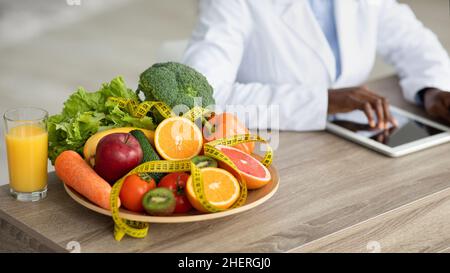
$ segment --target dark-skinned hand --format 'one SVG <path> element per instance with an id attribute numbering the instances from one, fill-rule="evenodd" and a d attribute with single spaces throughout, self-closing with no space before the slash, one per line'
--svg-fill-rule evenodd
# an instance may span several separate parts
<path id="1" fill-rule="evenodd" d="M 328 114 L 347 113 L 356 110 L 362 110 L 367 117 L 369 126 L 373 128 L 386 129 L 389 127 L 389 123 L 397 127 L 397 122 L 390 112 L 389 107 L 389 103 L 387 99 L 371 91 L 365 86 L 361 86 L 359 87 L 355 87 L 339 89 L 329 90 L 328 95 Z"/>
<path id="2" fill-rule="evenodd" d="M 450 92 L 448 92 L 433 88 L 429 88 L 424 91 L 425 92 L 423 97 L 424 101 L 424 106 L 427 113 L 433 118 L 438 119 L 445 122 L 445 123 L 450 124 Z"/>

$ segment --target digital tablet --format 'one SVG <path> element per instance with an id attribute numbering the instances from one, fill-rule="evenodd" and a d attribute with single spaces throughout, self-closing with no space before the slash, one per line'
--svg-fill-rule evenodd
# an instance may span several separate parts
<path id="1" fill-rule="evenodd" d="M 434 146 L 450 141 L 450 128 L 440 124 L 405 111 L 395 107 L 391 106 L 391 113 L 399 123 L 397 127 L 390 126 L 388 129 L 384 130 L 370 128 L 368 124 L 367 118 L 362 111 L 357 110 L 349 113 L 333 115 L 328 116 L 327 129 L 328 131 L 365 146 L 376 151 L 391 157 L 398 157 Z"/>

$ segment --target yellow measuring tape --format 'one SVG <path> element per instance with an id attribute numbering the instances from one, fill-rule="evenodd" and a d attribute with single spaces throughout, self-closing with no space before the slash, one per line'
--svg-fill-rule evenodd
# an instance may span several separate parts
<path id="1" fill-rule="evenodd" d="M 123 238 L 125 234 L 137 238 L 145 238 L 148 232 L 149 223 L 127 220 L 119 217 L 119 194 L 126 177 L 133 174 L 148 173 L 191 172 L 193 183 L 193 188 L 197 198 L 206 211 L 213 213 L 223 211 L 212 204 L 205 198 L 204 186 L 200 168 L 198 168 L 191 160 L 171 161 L 161 160 L 143 163 L 132 170 L 113 185 L 110 197 L 112 216 L 115 223 L 114 232 L 115 239 L 119 241 Z M 223 162 L 239 173 L 238 169 L 233 162 L 216 147 L 218 145 L 232 146 L 243 143 L 252 142 L 258 142 L 268 144 L 268 142 L 259 136 L 248 134 L 244 134 L 212 141 L 204 144 L 204 154 L 217 160 Z M 150 109 L 154 106 L 165 119 L 174 115 L 167 105 L 161 102 L 144 102 L 139 104 L 130 100 L 126 100 L 118 98 L 109 98 L 110 100 L 119 104 L 119 107 L 127 107 L 130 112 L 134 115 L 138 115 L 145 116 Z M 238 180 L 240 186 L 240 195 L 237 201 L 230 208 L 235 208 L 244 205 L 247 197 L 247 188 L 241 176 Z M 208 110 L 195 107 L 182 116 L 192 121 L 211 113 Z M 267 151 L 261 162 L 266 166 L 270 166 L 273 156 L 273 152 L 269 145 L 267 145 Z"/>
<path id="2" fill-rule="evenodd" d="M 141 118 L 143 117 L 153 108 L 157 109 L 160 114 L 165 118 L 168 118 L 174 115 L 170 107 L 166 104 L 162 102 L 156 101 L 146 101 L 139 103 L 135 100 L 131 99 L 127 99 L 116 97 L 109 97 L 108 100 L 114 103 L 117 103 L 118 106 L 123 109 L 127 109 L 134 117 Z"/>
<path id="3" fill-rule="evenodd" d="M 171 109 L 166 103 L 158 101 L 145 101 L 140 103 L 135 100 L 131 99 L 127 99 L 116 97 L 109 97 L 108 100 L 114 103 L 117 103 L 118 106 L 123 109 L 127 109 L 134 117 L 141 118 L 145 116 L 153 107 L 165 118 L 176 116 Z M 187 112 L 182 116 L 192 121 L 194 121 L 202 117 L 210 115 L 212 111 L 201 107 L 194 107 Z"/>

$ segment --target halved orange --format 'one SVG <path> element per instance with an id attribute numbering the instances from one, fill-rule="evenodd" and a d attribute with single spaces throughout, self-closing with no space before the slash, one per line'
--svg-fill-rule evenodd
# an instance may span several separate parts
<path id="1" fill-rule="evenodd" d="M 201 130 L 191 121 L 182 117 L 172 117 L 166 119 L 159 124 L 155 131 L 154 141 L 155 143 L 155 147 L 160 156 L 167 160 L 186 160 L 198 155 L 202 148 L 203 140 Z"/>
<path id="2" fill-rule="evenodd" d="M 236 202 L 239 197 L 240 191 L 240 186 L 236 178 L 232 174 L 225 170 L 218 168 L 208 167 L 200 169 L 203 180 L 205 194 L 205 198 L 213 205 L 221 209 L 228 209 Z M 188 199 L 194 208 L 203 212 L 207 212 L 197 198 L 193 188 L 192 175 L 188 180 L 186 186 L 186 192 Z"/>

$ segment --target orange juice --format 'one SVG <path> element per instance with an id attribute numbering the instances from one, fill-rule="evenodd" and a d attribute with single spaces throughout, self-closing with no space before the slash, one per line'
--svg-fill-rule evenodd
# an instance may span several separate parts
<path id="1" fill-rule="evenodd" d="M 22 125 L 8 129 L 10 130 L 5 134 L 6 141 L 8 163 L 10 182 L 10 186 L 14 191 L 26 193 L 40 191 L 46 188 L 47 184 L 47 164 L 48 142 L 48 134 L 45 129 L 35 125 Z"/>

